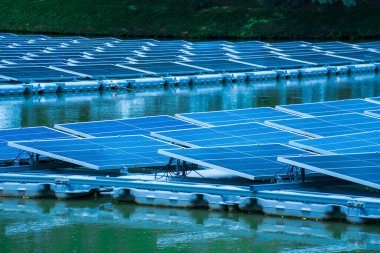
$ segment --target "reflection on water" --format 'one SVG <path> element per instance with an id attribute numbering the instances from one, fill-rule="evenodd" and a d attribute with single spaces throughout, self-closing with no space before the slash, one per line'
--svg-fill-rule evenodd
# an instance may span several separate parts
<path id="1" fill-rule="evenodd" d="M 380 231 L 379 226 L 373 225 L 361 226 L 342 223 L 314 221 L 310 220 L 288 219 L 244 213 L 211 212 L 204 210 L 175 209 L 141 206 L 130 204 L 113 204 L 106 199 L 70 201 L 62 202 L 48 199 L 38 200 L 24 199 L 20 200 L 0 198 L 0 243 L 2 247 L 1 252 L 40 252 L 41 247 L 47 252 L 69 252 L 84 251 L 103 252 L 107 251 L 120 252 L 155 252 L 159 251 L 174 252 L 180 250 L 188 252 L 333 252 L 363 250 L 368 251 L 380 249 Z"/>
<path id="2" fill-rule="evenodd" d="M 49 94 L 38 96 L 34 95 L 11 97 L 0 97 L 0 128 L 23 127 L 42 125 L 51 126 L 56 123 L 65 123 L 83 121 L 100 120 L 166 114 L 172 115 L 178 113 L 242 108 L 266 106 L 273 106 L 281 104 L 302 103 L 342 99 L 371 97 L 380 95 L 380 75 L 370 73 L 364 74 L 299 79 L 248 83 L 201 85 L 190 87 L 183 87 L 163 88 L 128 91 L 108 91 L 100 92 L 78 93 Z"/>

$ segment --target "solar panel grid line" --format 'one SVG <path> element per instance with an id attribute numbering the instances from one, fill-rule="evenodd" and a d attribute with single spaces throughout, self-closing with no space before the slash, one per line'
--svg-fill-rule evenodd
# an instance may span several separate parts
<path id="1" fill-rule="evenodd" d="M 298 157 L 291 157 L 293 156 L 286 157 L 282 157 L 280 156 L 276 159 L 280 162 L 290 165 L 320 173 L 334 177 L 345 180 L 371 187 L 376 189 L 380 189 L 380 181 L 379 179 L 379 183 L 375 183 L 368 181 L 355 177 L 343 174 L 329 170 L 310 165 L 305 163 L 299 162 L 292 160 L 293 159 Z M 380 173 L 371 173 L 373 174 L 377 176 L 377 177 L 380 176 Z M 378 165 L 380 164 L 375 164 L 377 169 Z M 345 156 L 340 155 L 344 158 Z M 329 156 L 325 156 L 323 157 L 327 157 Z"/>

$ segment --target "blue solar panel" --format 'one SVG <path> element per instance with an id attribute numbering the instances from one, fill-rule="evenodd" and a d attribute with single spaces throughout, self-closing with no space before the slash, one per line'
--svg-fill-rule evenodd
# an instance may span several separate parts
<path id="1" fill-rule="evenodd" d="M 81 123 L 59 124 L 55 125 L 55 128 L 67 132 L 84 137 L 104 137 L 108 136 L 131 135 L 150 135 L 151 132 L 156 131 L 160 131 L 184 129 L 199 128 L 199 126 L 195 125 L 179 119 L 174 118 L 170 116 L 163 115 L 161 116 L 156 116 L 136 118 L 102 121 L 86 122 Z"/>
<path id="2" fill-rule="evenodd" d="M 311 116 L 321 116 L 338 114 L 356 112 L 360 113 L 364 113 L 364 111 L 369 110 L 380 109 L 380 104 L 373 103 L 362 99 L 350 99 L 348 100 L 343 100 L 323 102 L 299 104 L 285 105 L 276 106 L 276 109 L 298 115 L 306 117 Z"/>
<path id="3" fill-rule="evenodd" d="M 168 161 L 167 157 L 158 154 L 157 149 L 169 149 L 176 146 L 141 135 L 135 135 L 133 136 L 125 136 L 79 139 L 42 141 L 10 142 L 9 145 L 19 149 L 75 164 L 97 170 L 105 170 L 122 169 L 134 167 L 153 167 L 166 165 Z"/>
<path id="4" fill-rule="evenodd" d="M 204 128 L 190 129 L 171 131 L 153 132 L 152 136 L 181 145 L 189 147 L 205 147 L 230 145 L 249 144 L 285 143 L 287 143 L 291 140 L 303 139 L 302 137 L 296 134 L 274 128 L 258 123 L 244 123 L 242 124 L 235 124 L 223 126 Z"/>
<path id="5" fill-rule="evenodd" d="M 45 127 L 33 127 L 29 128 L 25 128 L 7 129 L 0 130 L 0 162 L 5 161 L 11 161 L 18 157 L 20 152 L 19 150 L 8 146 L 8 141 L 34 140 L 35 139 L 53 139 L 74 138 L 76 137 Z M 25 154 L 20 157 L 25 159 Z"/>
<path id="6" fill-rule="evenodd" d="M 329 137 L 313 139 L 295 141 L 291 141 L 290 144 L 297 147 L 316 152 L 322 154 L 338 154 L 357 153 L 376 152 L 380 152 L 380 131 L 373 131 L 369 132 L 354 134 L 344 135 Z"/>
<path id="7" fill-rule="evenodd" d="M 72 80 L 80 78 L 83 78 L 83 76 L 77 74 L 67 73 L 44 67 L 13 67 L 11 68 L 0 68 L 0 76 L 5 79 L 22 82 L 35 81 L 44 81 L 49 80 L 53 81 L 68 80 Z"/>
<path id="8" fill-rule="evenodd" d="M 252 58 L 244 58 L 240 60 L 239 61 L 257 65 L 272 69 L 281 68 L 300 68 L 305 66 L 309 66 L 310 64 L 294 61 L 287 59 L 286 59 L 273 56 L 272 57 Z"/>
<path id="9" fill-rule="evenodd" d="M 290 131 L 312 137 L 327 137 L 339 135 L 365 132 L 369 131 L 380 130 L 380 119 L 375 118 L 367 116 L 363 114 L 355 113 L 350 113 L 346 114 L 334 115 L 310 118 L 292 119 L 288 120 L 266 121 L 265 123 L 271 126 L 277 127 L 281 129 Z"/>
<path id="10" fill-rule="evenodd" d="M 149 72 L 159 75 L 184 75 L 195 74 L 199 74 L 206 71 L 195 67 L 187 66 L 179 64 L 172 62 L 165 62 L 163 63 L 147 63 L 127 64 L 123 64 L 123 66 L 125 66 L 138 69 Z"/>
<path id="11" fill-rule="evenodd" d="M 278 161 L 295 166 L 341 179 L 353 182 L 378 189 L 380 189 L 380 153 L 364 153 L 362 154 L 332 155 L 289 157 L 279 157 Z"/>
<path id="12" fill-rule="evenodd" d="M 295 60 L 305 61 L 308 62 L 313 63 L 320 66 L 333 65 L 352 64 L 357 62 L 354 60 L 341 58 L 330 55 L 325 55 L 319 54 L 321 55 L 316 55 L 312 54 L 314 55 L 304 55 L 292 56 L 291 58 Z"/>
<path id="13" fill-rule="evenodd" d="M 254 108 L 231 110 L 218 111 L 206 112 L 200 112 L 179 114 L 175 116 L 177 117 L 200 125 L 209 126 L 217 126 L 240 123 L 257 122 L 263 123 L 266 120 L 289 119 L 299 118 L 300 117 L 291 114 L 276 110 L 272 108 L 268 107 L 262 107 L 260 108 Z"/>
<path id="14" fill-rule="evenodd" d="M 139 77 L 145 74 L 144 72 L 139 71 L 131 69 L 119 67 L 115 65 L 99 64 L 98 65 L 94 65 L 74 66 L 58 66 L 57 68 L 64 70 L 72 71 L 78 73 L 84 74 L 91 77 L 92 78 L 112 78 L 110 77 L 116 78 Z"/>
<path id="15" fill-rule="evenodd" d="M 230 146 L 218 147 L 182 149 L 160 150 L 158 152 L 164 155 L 191 163 L 227 172 L 239 176 L 251 179 L 258 179 L 275 177 L 277 175 L 282 175 L 287 174 L 288 170 L 281 163 L 277 162 L 277 156 L 282 155 L 302 155 L 309 154 L 308 152 L 278 144 L 269 144 L 265 145 L 250 145 Z"/>
<path id="16" fill-rule="evenodd" d="M 254 66 L 238 62 L 234 62 L 234 61 L 219 59 L 221 60 L 209 60 L 186 62 L 186 64 L 197 66 L 203 68 L 209 69 L 216 72 L 223 72 L 242 71 L 251 71 L 256 69 L 259 67 L 254 67 Z"/>

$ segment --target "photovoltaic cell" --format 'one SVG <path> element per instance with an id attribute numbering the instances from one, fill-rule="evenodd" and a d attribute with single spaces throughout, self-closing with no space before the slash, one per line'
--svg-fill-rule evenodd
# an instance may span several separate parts
<path id="1" fill-rule="evenodd" d="M 312 156 L 286 157 L 279 157 L 278 161 L 301 168 L 312 171 L 360 184 L 378 189 L 380 189 L 380 153 L 364 153 L 360 154 L 330 155 Z"/>
<path id="2" fill-rule="evenodd" d="M 10 146 L 23 150 L 63 161 L 86 167 L 90 169 L 101 170 L 107 170 L 122 169 L 134 167 L 150 167 L 163 166 L 168 163 L 168 158 L 157 153 L 157 149 L 168 149 L 177 147 L 173 145 L 141 135 L 135 135 L 133 136 L 124 136 L 80 139 L 57 140 L 41 141 L 9 142 Z"/>
<path id="3" fill-rule="evenodd" d="M 343 100 L 323 102 L 311 103 L 300 104 L 284 105 L 276 106 L 275 108 L 282 111 L 302 116 L 306 117 L 315 116 L 321 116 L 338 114 L 355 112 L 360 113 L 364 113 L 364 111 L 369 110 L 380 109 L 380 104 L 373 103 L 362 99 L 350 99 L 348 100 Z"/>
<path id="4" fill-rule="evenodd" d="M 257 122 L 262 123 L 267 120 L 288 119 L 292 119 L 299 118 L 299 116 L 276 110 L 272 108 L 268 107 L 262 107 L 258 108 L 239 109 L 233 110 L 215 111 L 207 112 L 201 112 L 178 114 L 175 116 L 177 117 L 193 123 L 205 126 L 217 126 L 240 123 Z"/>
<path id="5" fill-rule="evenodd" d="M 198 128 L 181 130 L 171 131 L 153 132 L 151 135 L 157 138 L 161 139 L 181 145 L 189 147 L 206 147 L 232 145 L 253 144 L 284 143 L 287 143 L 291 140 L 295 140 L 304 138 L 299 135 L 290 132 L 284 131 L 258 123 L 244 123 L 240 124 L 236 124 L 204 128 Z"/>
<path id="6" fill-rule="evenodd" d="M 311 118 L 305 118 L 285 120 L 267 121 L 266 120 L 265 124 L 281 129 L 316 138 L 321 137 L 329 137 L 339 135 L 348 134 L 359 133 L 377 130 L 380 130 L 380 119 L 372 117 L 357 113 L 347 113 L 349 114 L 344 114 L 324 116 Z"/>
<path id="7" fill-rule="evenodd" d="M 280 175 L 288 174 L 287 167 L 277 161 L 277 156 L 281 155 L 302 155 L 309 154 L 308 152 L 278 144 L 269 144 L 265 145 L 249 145 L 229 146 L 217 147 L 182 149 L 159 150 L 158 153 L 184 161 L 202 166 L 227 172 L 235 175 L 254 180 L 255 179 L 271 178 Z"/>
<path id="8" fill-rule="evenodd" d="M 151 132 L 156 131 L 176 130 L 183 129 L 199 128 L 199 126 L 193 124 L 170 116 L 163 115 L 161 116 L 157 116 L 123 119 L 116 120 L 98 121 L 77 123 L 61 124 L 56 124 L 54 128 L 83 137 L 104 137 L 108 136 L 131 135 L 150 135 Z"/>

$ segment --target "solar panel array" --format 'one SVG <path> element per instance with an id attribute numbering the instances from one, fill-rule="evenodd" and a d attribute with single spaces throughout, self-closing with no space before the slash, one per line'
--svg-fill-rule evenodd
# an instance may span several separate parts
<path id="1" fill-rule="evenodd" d="M 268 145 L 247 145 L 235 146 L 213 147 L 203 148 L 158 150 L 160 154 L 166 155 L 180 160 L 223 171 L 239 176 L 254 180 L 260 178 L 271 178 L 277 175 L 282 175 L 287 174 L 287 168 L 281 163 L 277 162 L 277 156 L 284 155 L 304 155 L 309 153 L 307 152 L 287 146 L 278 144 L 270 144 Z"/>
<path id="2" fill-rule="evenodd" d="M 281 129 L 304 135 L 315 138 L 320 137 L 327 137 L 339 135 L 348 134 L 358 133 L 376 130 L 380 130 L 380 119 L 372 117 L 357 113 L 348 113 L 346 114 L 340 114 L 325 116 L 309 118 L 305 118 L 285 120 L 266 121 L 265 124 Z"/>
<path id="3" fill-rule="evenodd" d="M 314 156 L 284 157 L 279 157 L 278 161 L 312 171 L 335 177 L 374 188 L 380 189 L 380 175 L 379 171 L 380 165 L 380 153 L 364 153 L 362 154 L 332 155 Z"/>
<path id="4" fill-rule="evenodd" d="M 261 107 L 259 108 L 254 108 L 231 110 L 217 111 L 205 112 L 185 113 L 176 115 L 177 118 L 180 118 L 193 123 L 205 126 L 218 126 L 232 124 L 241 123 L 256 122 L 263 123 L 267 120 L 290 119 L 301 118 L 295 115 L 284 112 L 268 107 Z"/>
<path id="5" fill-rule="evenodd" d="M 75 139 L 39 141 L 9 142 L 10 146 L 23 150 L 86 167 L 91 169 L 100 170 L 126 169 L 133 167 L 150 167 L 163 166 L 167 164 L 168 158 L 157 153 L 157 149 L 168 149 L 176 147 L 176 146 L 145 136 L 139 135 L 131 136 L 105 137 L 97 138 Z"/>
<path id="6" fill-rule="evenodd" d="M 7 145 L 8 141 L 32 140 L 37 139 L 63 139 L 74 138 L 76 137 L 45 127 L 31 127 L 29 128 L 22 128 L 4 129 L 0 130 L 0 163 L 5 162 L 13 161 L 17 158 L 26 158 L 28 154 L 21 154 L 19 149 L 13 148 Z"/>
<path id="7" fill-rule="evenodd" d="M 351 44 L 339 42 L 317 43 L 302 42 L 298 41 L 283 43 L 268 43 L 257 41 L 235 42 L 221 41 L 199 42 L 189 42 L 181 40 L 173 41 L 161 41 L 149 39 L 133 40 L 123 40 L 109 37 L 103 38 L 86 38 L 78 36 L 64 37 L 56 37 L 25 35 L 18 35 L 2 33 L 0 37 L 0 82 L 9 82 L 58 81 L 83 79 L 128 78 L 146 76 L 187 75 L 207 73 L 216 73 L 250 71 L 261 69 L 283 69 L 319 66 L 346 65 L 357 63 L 371 63 L 380 61 L 380 47 L 378 42 Z"/>
<path id="8" fill-rule="evenodd" d="M 258 123 L 244 123 L 240 124 L 236 124 L 204 128 L 198 128 L 179 130 L 171 131 L 153 132 L 151 136 L 170 142 L 188 147 L 202 147 L 221 146 L 232 145 L 255 144 L 280 143 L 287 143 L 291 140 L 303 139 L 302 136 Z"/>
<path id="9" fill-rule="evenodd" d="M 124 119 L 103 121 L 85 122 L 78 123 L 60 124 L 55 125 L 55 128 L 69 133 L 83 137 L 103 137 L 110 136 L 133 135 L 150 135 L 150 132 L 159 131 L 199 128 L 197 125 L 166 115 L 156 116 L 137 118 Z"/>

